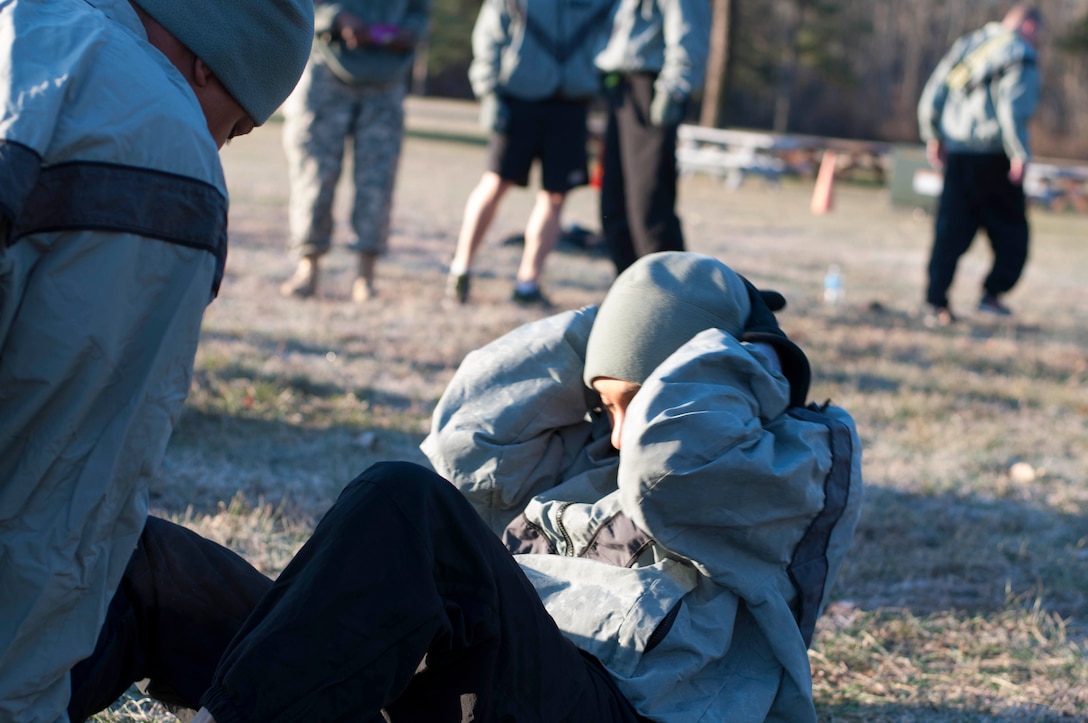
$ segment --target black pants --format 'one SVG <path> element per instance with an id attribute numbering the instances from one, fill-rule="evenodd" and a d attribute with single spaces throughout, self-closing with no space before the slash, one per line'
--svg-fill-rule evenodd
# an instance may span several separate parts
<path id="1" fill-rule="evenodd" d="M 1027 259 L 1029 236 L 1025 198 L 1022 186 L 1011 183 L 1008 178 L 1009 160 L 1004 154 L 981 154 L 951 153 L 945 158 L 944 183 L 936 217 L 934 242 L 928 267 L 929 281 L 926 298 L 928 303 L 940 307 L 948 307 L 948 291 L 952 284 L 959 259 L 967 251 L 980 227 L 986 231 L 994 256 L 993 265 L 983 284 L 984 293 L 998 295 L 1008 292 L 1018 281 Z"/>
<path id="2" fill-rule="evenodd" d="M 379 721 L 441 723 L 450 721 L 630 723 L 640 720 L 603 667 L 564 639 L 517 563 L 456 488 L 427 469 L 410 463 L 384 463 L 371 467 L 348 486 L 318 525 L 313 535 L 257 605 L 223 655 L 202 702 L 221 723 L 244 721 Z"/>
<path id="3" fill-rule="evenodd" d="M 222 653 L 272 582 L 237 554 L 185 528 L 151 516 L 111 603 L 93 655 L 79 663 L 71 672 L 71 695 L 68 710 L 70 720 L 77 723 L 110 705 L 137 680 L 150 679 L 148 693 L 165 702 L 196 710 L 202 693 L 206 690 Z"/>
<path id="4" fill-rule="evenodd" d="M 681 223 L 675 211 L 677 178 L 676 159 L 677 126 L 656 127 L 650 122 L 649 111 L 655 78 L 653 74 L 618 75 L 618 84 L 609 89 L 600 207 L 602 231 L 617 272 L 621 272 L 641 256 L 660 251 L 683 251 L 684 245 Z"/>

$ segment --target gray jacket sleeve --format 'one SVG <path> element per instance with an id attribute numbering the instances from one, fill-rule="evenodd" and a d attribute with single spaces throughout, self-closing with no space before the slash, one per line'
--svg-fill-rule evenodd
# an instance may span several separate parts
<path id="1" fill-rule="evenodd" d="M 665 43 L 664 63 L 655 83 L 655 92 L 666 92 L 684 99 L 702 89 L 705 77 L 711 20 L 709 0 L 659 0 L 663 15 L 663 30 Z"/>
<path id="2" fill-rule="evenodd" d="M 432 417 L 431 432 L 420 446 L 436 470 L 462 491 L 498 535 L 530 499 L 559 483 L 564 469 L 579 455 L 591 432 L 587 418 L 592 396 L 582 380 L 586 342 L 597 308 L 589 307 L 526 324 L 468 355 L 443 394 Z"/>
<path id="3" fill-rule="evenodd" d="M 942 140 L 940 129 L 941 116 L 948 93 L 946 81 L 949 73 L 962 56 L 965 38 L 957 40 L 937 65 L 924 86 L 917 110 L 919 133 L 923 142 L 934 140 Z"/>
<path id="4" fill-rule="evenodd" d="M 317 0 L 314 7 L 315 17 L 315 34 L 319 35 L 323 33 L 332 31 L 335 24 L 336 18 L 345 8 L 344 3 L 335 1 Z"/>
<path id="5" fill-rule="evenodd" d="M 1037 66 L 1032 56 L 1010 67 L 996 83 L 993 89 L 997 119 L 1001 127 L 1002 142 L 1006 154 L 1011 158 L 1027 160 L 1031 157 L 1028 124 L 1036 109 L 1039 97 L 1040 82 Z"/>
<path id="6" fill-rule="evenodd" d="M 493 92 L 498 84 L 502 52 L 504 47 L 509 43 L 510 33 L 510 19 L 504 0 L 484 0 L 477 17 L 471 37 L 473 57 L 469 67 L 468 75 L 474 95 L 480 99 Z"/>
<path id="7" fill-rule="evenodd" d="M 823 425 L 802 423 L 786 415 L 790 388 L 782 375 L 770 372 L 760 351 L 752 350 L 720 330 L 708 330 L 696 336 L 653 373 L 628 409 L 619 468 L 619 487 L 624 511 L 671 553 L 689 561 L 717 583 L 747 596 L 766 579 L 772 570 L 785 569 L 806 526 L 797 521 L 814 517 L 823 506 L 823 482 L 831 467 L 827 430 Z"/>

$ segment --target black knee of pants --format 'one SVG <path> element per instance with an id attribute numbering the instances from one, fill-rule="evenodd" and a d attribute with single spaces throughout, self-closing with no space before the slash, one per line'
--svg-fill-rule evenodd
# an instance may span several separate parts
<path id="1" fill-rule="evenodd" d="M 433 472 L 410 463 L 379 463 L 347 486 L 307 543 L 262 600 L 224 656 L 203 702 L 220 722 L 374 720 L 383 712 L 392 721 L 595 721 L 636 720 L 632 711 L 608 677 L 594 676 L 585 658 L 561 635 L 518 565 L 459 491 Z"/>
<path id="2" fill-rule="evenodd" d="M 81 721 L 109 706 L 136 681 L 150 679 L 148 693 L 163 702 L 198 709 L 200 696 L 208 686 L 223 651 L 272 582 L 234 552 L 183 527 L 160 518 L 149 517 L 109 608 L 94 653 L 71 671 L 71 694 L 68 710 L 70 721 Z"/>

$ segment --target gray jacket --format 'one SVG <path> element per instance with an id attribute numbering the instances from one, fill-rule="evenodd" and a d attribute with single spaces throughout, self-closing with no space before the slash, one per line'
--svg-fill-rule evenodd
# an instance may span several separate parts
<path id="1" fill-rule="evenodd" d="M 479 12 L 472 36 L 473 59 L 469 69 L 469 78 L 475 95 L 480 99 L 494 92 L 526 100 L 536 100 L 557 96 L 573 99 L 590 99 L 599 86 L 593 58 L 605 35 L 609 13 L 614 0 L 485 0 Z"/>
<path id="2" fill-rule="evenodd" d="M 192 87 L 164 55 L 149 43 L 142 23 L 128 0 L 0 2 L 0 37 L 7 39 L 0 65 L 0 307 L 0 581 L 0 721 L 65 720 L 69 668 L 93 651 L 107 606 L 135 546 L 147 515 L 148 489 L 189 389 L 202 316 L 222 273 L 227 241 L 227 190 L 216 146 Z"/>
<path id="3" fill-rule="evenodd" d="M 622 73 L 645 72 L 657 74 L 655 91 L 668 93 L 683 100 L 701 89 L 705 76 L 711 19 L 709 0 L 618 0 L 612 19 L 610 36 L 595 60 L 597 66 L 603 73 Z"/>
<path id="4" fill-rule="evenodd" d="M 831 406 L 824 414 L 788 409 L 788 384 L 759 349 L 740 343 L 721 330 L 705 330 L 677 351 L 649 377 L 627 411 L 621 457 L 610 447 L 608 421 L 593 411 L 595 396 L 581 381 L 586 342 L 597 308 L 589 307 L 528 324 L 467 356 L 438 405 L 423 449 L 437 470 L 461 489 L 517 558 L 560 628 L 575 645 L 599 658 L 642 716 L 673 723 L 779 720 L 816 721 L 806 643 L 851 541 L 861 502 L 860 444 L 850 416 Z"/>
<path id="5" fill-rule="evenodd" d="M 994 21 L 981 29 L 957 40 L 935 69 L 924 88 L 918 107 L 919 130 L 923 141 L 940 140 L 950 153 L 1005 153 L 1009 158 L 1030 159 L 1028 124 L 1037 107 L 1040 89 L 1035 49 L 1015 32 Z"/>
<path id="6" fill-rule="evenodd" d="M 431 0 L 316 0 L 315 5 L 315 38 L 310 61 L 325 64 L 346 84 L 386 84 L 406 79 L 414 57 L 414 53 L 371 46 L 349 49 L 333 31 L 336 15 L 346 10 L 368 25 L 391 25 L 410 30 L 418 41 L 422 39 L 428 24 Z"/>

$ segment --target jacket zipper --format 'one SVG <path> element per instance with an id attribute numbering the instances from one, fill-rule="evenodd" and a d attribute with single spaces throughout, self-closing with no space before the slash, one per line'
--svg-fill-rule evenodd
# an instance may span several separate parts
<path id="1" fill-rule="evenodd" d="M 562 535 L 566 545 L 564 556 L 575 557 L 573 540 L 565 526 L 562 519 L 563 515 L 568 507 L 575 503 L 572 502 L 565 502 L 558 509 L 556 517 L 556 523 L 559 530 Z"/>

